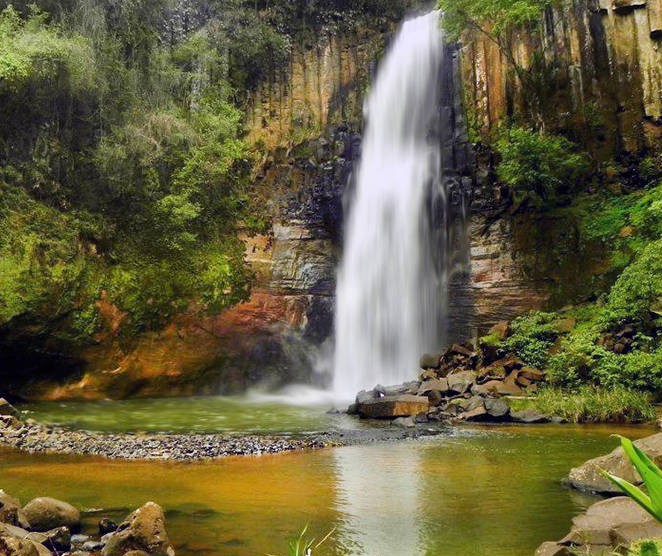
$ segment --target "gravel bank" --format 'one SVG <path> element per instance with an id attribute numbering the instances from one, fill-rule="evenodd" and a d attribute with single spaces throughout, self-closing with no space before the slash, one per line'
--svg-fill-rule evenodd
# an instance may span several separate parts
<path id="1" fill-rule="evenodd" d="M 32 453 L 51 453 L 96 456 L 112 459 L 133 460 L 193 461 L 233 456 L 271 454 L 300 450 L 406 439 L 442 433 L 443 427 L 406 429 L 392 427 L 347 431 L 338 431 L 296 436 L 261 435 L 233 436 L 217 434 L 110 434 L 68 429 L 40 424 L 30 420 L 23 421 L 11 416 L 0 416 L 0 446 L 13 448 Z"/>

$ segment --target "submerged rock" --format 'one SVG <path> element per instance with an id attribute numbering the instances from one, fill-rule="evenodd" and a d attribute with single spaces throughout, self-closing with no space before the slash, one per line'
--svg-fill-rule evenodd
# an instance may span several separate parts
<path id="1" fill-rule="evenodd" d="M 159 505 L 153 502 L 149 502 L 129 515 L 125 521 L 120 524 L 116 532 L 109 535 L 107 543 L 102 551 L 103 556 L 122 556 L 131 551 L 142 551 L 150 555 L 167 556 L 174 556 L 175 552 L 170 543 L 165 527 L 165 518 L 163 510 Z"/>
<path id="2" fill-rule="evenodd" d="M 73 506 L 65 502 L 53 498 L 45 497 L 34 498 L 22 509 L 29 523 L 32 530 L 43 532 L 62 527 L 66 527 L 72 530 L 76 530 L 80 527 L 81 519 L 80 511 Z"/>

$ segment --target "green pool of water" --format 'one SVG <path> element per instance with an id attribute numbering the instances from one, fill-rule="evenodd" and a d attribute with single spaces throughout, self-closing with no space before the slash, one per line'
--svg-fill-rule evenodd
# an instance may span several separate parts
<path id="1" fill-rule="evenodd" d="M 10 451 L 0 452 L 0 487 L 24 499 L 46 494 L 64 499 L 84 508 L 104 508 L 103 514 L 119 517 L 148 500 L 155 500 L 168 509 L 168 528 L 179 556 L 286 554 L 286 540 L 308 523 L 311 533 L 319 536 L 336 527 L 332 540 L 320 554 L 351 554 L 369 556 L 482 556 L 530 556 L 539 543 L 564 536 L 573 517 L 595 499 L 564 488 L 559 481 L 575 465 L 612 449 L 618 441 L 608 435 L 617 432 L 637 437 L 651 433 L 650 428 L 551 426 L 491 427 L 458 430 L 451 434 L 420 440 L 357 446 L 283 455 L 225 459 L 216 462 L 193 464 L 108 462 L 89 458 L 26 455 Z M 89 514 L 88 523 L 98 519 L 98 514 Z"/>
<path id="2" fill-rule="evenodd" d="M 310 390 L 296 390 L 273 396 L 256 394 L 238 397 L 207 397 L 156 399 L 133 399 L 121 401 L 98 401 L 37 402 L 20 407 L 26 416 L 43 423 L 58 424 L 67 427 L 106 432 L 134 432 L 209 433 L 213 432 L 230 433 L 307 433 L 339 428 L 356 427 L 356 420 L 338 415 L 328 415 L 327 411 L 332 408 L 333 402 L 322 393 Z M 283 403 L 284 399 L 309 403 L 296 405 Z"/>

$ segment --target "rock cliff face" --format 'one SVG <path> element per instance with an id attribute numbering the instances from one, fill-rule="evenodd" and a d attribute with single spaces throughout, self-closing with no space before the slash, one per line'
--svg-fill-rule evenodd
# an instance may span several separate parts
<path id="1" fill-rule="evenodd" d="M 479 33 L 465 35 L 460 53 L 461 75 L 470 134 L 474 137 L 489 137 L 506 117 L 514 117 L 524 124 L 535 120 L 551 131 L 564 133 L 583 145 L 599 163 L 615 159 L 627 163 L 633 157 L 662 150 L 662 34 L 659 29 L 662 3 L 658 0 L 565 0 L 560 6 L 547 10 L 541 31 L 513 34 L 509 39 L 510 49 L 530 81 L 539 83 L 540 106 L 533 106 L 510 64 L 494 43 Z M 506 213 L 496 217 L 494 209 L 499 202 L 490 177 L 477 175 L 471 227 L 471 273 L 460 290 L 455 313 L 468 316 L 471 326 L 483 331 L 501 318 L 510 318 L 532 309 L 558 307 L 584 299 L 609 284 L 608 263 L 600 245 L 581 246 L 575 222 L 550 214 L 515 218 Z M 536 57 L 535 52 L 543 52 L 542 60 Z"/>
<path id="2" fill-rule="evenodd" d="M 275 384 L 294 379 L 309 379 L 331 331 L 336 267 L 342 247 L 343 192 L 360 155 L 362 104 L 374 67 L 390 36 L 382 30 L 366 30 L 347 36 L 323 35 L 315 45 L 294 47 L 288 67 L 278 69 L 250 95 L 247 112 L 248 138 L 266 153 L 255 173 L 256 190 L 274 224 L 267 234 L 245 238 L 248 258 L 257 276 L 250 300 L 217 316 L 201 318 L 182 314 L 167 329 L 125 341 L 112 335 L 112 307 L 107 310 L 108 324 L 98 343 L 69 361 L 79 378 L 64 385 L 34 384 L 20 394 L 51 398 L 235 392 L 264 380 Z M 438 247 L 454 253 L 450 282 L 450 339 L 458 339 L 534 308 L 564 304 L 589 295 L 608 277 L 597 245 L 582 252 L 574 224 L 552 215 L 513 218 L 509 213 L 496 218 L 485 209 L 495 204 L 490 179 L 479 173 L 467 138 L 476 133 L 490 133 L 503 117 L 515 113 L 532 118 L 519 85 L 499 51 L 485 37 L 468 37 L 463 47 L 447 46 L 440 139 L 454 222 Z M 662 4 L 655 0 L 568 0 L 563 8 L 548 11 L 541 34 L 524 34 L 511 37 L 519 61 L 533 72 L 544 69 L 552 80 L 545 103 L 551 111 L 541 113 L 550 127 L 568 130 L 601 160 L 659 149 L 662 132 Z M 544 67 L 532 65 L 537 48 L 544 52 Z M 471 190 L 474 212 L 467 226 Z M 190 24 L 183 19 L 173 34 Z"/>
<path id="3" fill-rule="evenodd" d="M 542 105 L 538 114 L 550 128 L 568 130 L 588 146 L 593 154 L 602 160 L 650 149 L 659 150 L 662 133 L 662 55 L 661 6 L 659 0 L 565 0 L 560 6 L 548 9 L 540 32 L 516 33 L 509 38 L 510 48 L 518 65 L 523 67 L 531 81 L 538 82 Z M 527 109 L 526 95 L 507 60 L 494 43 L 482 35 L 466 35 L 462 52 L 462 71 L 467 108 L 474 131 L 485 135 L 497 126 L 504 116 L 534 117 Z"/>

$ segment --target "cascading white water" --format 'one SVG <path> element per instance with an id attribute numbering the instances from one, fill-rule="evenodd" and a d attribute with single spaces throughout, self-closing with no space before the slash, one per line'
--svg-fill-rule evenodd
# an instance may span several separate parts
<path id="1" fill-rule="evenodd" d="M 443 304 L 439 275 L 435 270 L 432 253 L 431 196 L 441 191 L 441 165 L 439 140 L 435 133 L 439 113 L 438 96 L 443 44 L 438 11 L 405 22 L 380 67 L 365 107 L 367 125 L 363 140 L 362 153 L 345 230 L 344 256 L 338 273 L 333 391 L 339 397 L 350 398 L 359 390 L 381 384 L 388 386 L 415 378 L 418 359 L 422 353 L 439 345 L 439 311 Z M 444 198 L 438 206 L 446 206 Z"/>

